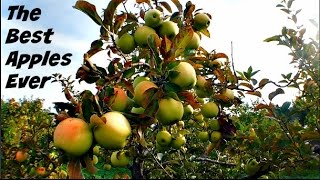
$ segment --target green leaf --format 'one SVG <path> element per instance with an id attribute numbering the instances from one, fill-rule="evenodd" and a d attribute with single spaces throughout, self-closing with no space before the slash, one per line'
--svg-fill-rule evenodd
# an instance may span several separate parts
<path id="1" fill-rule="evenodd" d="M 88 2 L 80 0 L 78 0 L 73 8 L 77 9 L 83 12 L 89 16 L 93 21 L 99 25 L 103 25 L 102 20 L 99 15 L 98 15 L 96 11 L 96 7 Z"/>
<path id="2" fill-rule="evenodd" d="M 128 78 L 130 78 L 133 74 L 134 76 L 135 70 L 135 68 L 131 68 L 129 69 L 124 71 L 123 73 L 123 77 Z"/>
<path id="3" fill-rule="evenodd" d="M 264 40 L 264 42 L 278 41 L 280 41 L 280 36 L 279 35 L 275 35 L 275 36 L 270 37 Z"/>
<path id="4" fill-rule="evenodd" d="M 281 107 L 281 109 L 283 112 L 288 110 L 291 104 L 291 102 L 287 102 L 289 101 L 286 102 L 285 101 Z"/>
<path id="5" fill-rule="evenodd" d="M 284 94 L 285 93 L 283 89 L 281 88 L 277 88 L 275 92 L 274 90 L 274 92 L 270 93 L 268 97 L 271 102 L 272 100 L 275 96 L 276 96 L 280 94 Z"/>

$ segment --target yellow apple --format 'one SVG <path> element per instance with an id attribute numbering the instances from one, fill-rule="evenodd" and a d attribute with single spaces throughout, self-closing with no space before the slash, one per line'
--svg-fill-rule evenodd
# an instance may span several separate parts
<path id="1" fill-rule="evenodd" d="M 126 152 L 127 151 L 116 151 L 112 153 L 111 158 L 111 165 L 115 167 L 124 167 L 128 165 L 129 163 L 129 157 L 127 157 Z"/>
<path id="2" fill-rule="evenodd" d="M 203 13 L 198 13 L 200 14 L 196 14 L 194 17 L 193 22 L 193 27 L 197 30 L 199 31 L 200 30 L 208 28 L 210 24 L 210 18 L 207 14 Z"/>
<path id="3" fill-rule="evenodd" d="M 137 45 L 140 47 L 144 48 L 148 46 L 148 38 L 150 35 L 154 35 L 155 37 L 159 37 L 158 36 L 155 30 L 150 27 L 146 26 L 141 26 L 137 28 L 134 34 L 134 38 Z"/>
<path id="4" fill-rule="evenodd" d="M 170 145 L 171 141 L 172 141 L 172 137 L 170 133 L 168 131 L 162 130 L 163 131 L 159 131 L 156 136 L 156 143 L 157 143 L 161 146 L 166 146 Z"/>
<path id="5" fill-rule="evenodd" d="M 111 108 L 114 111 L 118 111 L 123 112 L 125 110 L 129 103 L 129 99 L 126 93 L 123 89 L 114 87 L 114 95 L 111 96 L 108 102 L 108 104 Z"/>
<path id="6" fill-rule="evenodd" d="M 105 124 L 99 125 L 94 128 L 94 135 L 95 139 L 100 146 L 105 148 L 114 150 L 118 149 L 122 149 L 127 143 L 127 139 L 130 134 L 131 136 L 131 127 L 129 122 L 125 116 L 119 112 L 115 111 L 110 112 L 106 113 L 100 118 L 104 118 L 106 120 Z"/>
<path id="7" fill-rule="evenodd" d="M 161 16 L 161 12 L 159 10 L 155 9 L 151 9 L 147 11 L 144 16 L 145 25 L 153 28 L 158 27 L 162 22 L 163 21 Z"/>
<path id="8" fill-rule="evenodd" d="M 172 98 L 164 98 L 159 100 L 159 107 L 157 113 L 156 112 L 156 117 L 161 124 L 164 125 L 171 125 L 176 123 L 182 119 L 184 111 L 183 104 L 179 101 L 176 100 Z"/>
<path id="9" fill-rule="evenodd" d="M 181 88 L 185 90 L 187 90 L 193 88 L 195 85 L 197 80 L 196 78 L 196 74 L 195 70 L 191 64 L 187 62 L 181 62 L 176 66 L 174 67 L 170 70 L 177 72 L 172 76 L 169 75 L 169 81 L 177 85 Z"/>
<path id="10" fill-rule="evenodd" d="M 124 54 L 128 54 L 134 51 L 136 47 L 135 41 L 133 36 L 128 33 L 123 34 L 120 38 L 116 39 L 116 44 Z"/>
<path id="11" fill-rule="evenodd" d="M 176 23 L 172 21 L 167 21 L 163 22 L 160 26 L 159 31 L 159 36 L 162 37 L 166 36 L 168 38 L 172 40 L 179 32 L 179 29 L 177 23 Z"/>
<path id="12" fill-rule="evenodd" d="M 67 153 L 73 156 L 80 156 L 84 154 L 89 150 L 91 146 L 93 141 L 93 137 L 92 132 L 89 125 L 83 120 L 78 118 L 67 118 L 59 123 L 54 131 L 54 135 L 53 139 L 54 143 L 54 146 L 63 150 Z"/>
<path id="13" fill-rule="evenodd" d="M 158 88 L 153 82 L 149 81 L 143 81 L 139 83 L 138 84 L 134 89 L 134 98 L 133 98 L 135 102 L 139 105 L 143 107 L 142 105 L 143 103 L 144 98 L 145 100 L 146 95 L 143 94 L 148 90 L 152 88 Z"/>
<path id="14" fill-rule="evenodd" d="M 203 105 L 202 104 L 201 111 L 202 115 L 207 118 L 212 118 L 217 116 L 219 112 L 219 108 L 216 103 L 212 102 L 209 102 L 207 103 Z"/>

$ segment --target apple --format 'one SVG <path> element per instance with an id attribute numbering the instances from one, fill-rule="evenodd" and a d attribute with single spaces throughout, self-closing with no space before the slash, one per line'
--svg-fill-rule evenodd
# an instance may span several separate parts
<path id="1" fill-rule="evenodd" d="M 133 82 L 133 88 L 135 88 L 140 82 L 145 81 L 150 81 L 150 78 L 149 77 L 139 76 L 135 78 Z"/>
<path id="2" fill-rule="evenodd" d="M 170 145 L 175 149 L 180 149 L 185 143 L 186 145 L 186 140 L 185 136 L 184 136 L 180 134 L 175 138 L 173 138 Z"/>
<path id="3" fill-rule="evenodd" d="M 200 141 L 205 142 L 209 140 L 209 133 L 206 131 L 202 131 L 200 132 L 199 132 L 197 137 L 198 137 Z"/>
<path id="4" fill-rule="evenodd" d="M 208 28 L 210 24 L 210 18 L 207 14 L 203 13 L 198 13 L 200 14 L 196 14 L 194 17 L 193 22 L 193 26 L 195 30 L 200 31 L 200 30 Z"/>
<path id="5" fill-rule="evenodd" d="M 186 62 L 180 62 L 180 63 L 171 69 L 170 71 L 174 71 L 178 73 L 173 75 L 169 75 L 169 81 L 177 85 L 181 88 L 185 90 L 188 90 L 194 87 L 196 83 L 197 79 L 196 78 L 196 72 L 192 65 L 190 63 Z"/>
<path id="6" fill-rule="evenodd" d="M 196 76 L 197 80 L 195 87 L 200 89 L 204 89 L 205 87 L 205 85 L 207 81 L 205 77 L 200 75 L 198 75 Z"/>
<path id="7" fill-rule="evenodd" d="M 160 144 L 156 142 L 156 150 L 159 152 L 164 152 L 168 150 L 169 150 L 170 146 L 169 145 L 165 146 L 161 146 Z"/>
<path id="8" fill-rule="evenodd" d="M 32 176 L 36 175 L 37 172 L 35 167 L 32 167 L 29 171 L 29 175 Z"/>
<path id="9" fill-rule="evenodd" d="M 167 21 L 163 22 L 160 26 L 159 31 L 159 36 L 162 37 L 166 36 L 168 38 L 172 40 L 179 32 L 179 29 L 177 23 L 176 23 L 172 21 Z"/>
<path id="10" fill-rule="evenodd" d="M 255 173 L 259 171 L 260 167 L 259 162 L 256 161 L 256 159 L 250 159 L 245 166 L 245 169 L 244 169 L 247 174 L 251 176 L 255 174 Z"/>
<path id="11" fill-rule="evenodd" d="M 129 122 L 125 116 L 119 112 L 115 111 L 111 111 L 113 112 L 108 112 L 104 114 L 101 118 L 106 120 L 105 124 L 99 125 L 94 128 L 93 132 L 95 139 L 100 146 L 110 150 L 122 149 L 127 143 L 127 139 L 130 134 L 131 136 L 131 127 Z"/>
<path id="12" fill-rule="evenodd" d="M 197 97 L 202 98 L 206 98 L 210 96 L 211 94 L 211 93 L 203 89 L 199 89 L 195 88 L 195 92 L 197 96 Z"/>
<path id="13" fill-rule="evenodd" d="M 114 95 L 111 96 L 108 102 L 108 104 L 111 108 L 114 111 L 118 111 L 123 112 L 127 107 L 129 103 L 129 99 L 126 93 L 123 89 L 115 87 L 114 90 Z"/>
<path id="14" fill-rule="evenodd" d="M 186 118 L 187 118 L 194 113 L 194 111 L 193 107 L 189 104 L 185 106 L 184 107 L 184 112 L 183 117 Z"/>
<path id="15" fill-rule="evenodd" d="M 95 155 L 93 155 L 93 157 L 92 161 L 94 165 L 98 163 L 99 161 L 98 157 Z"/>
<path id="16" fill-rule="evenodd" d="M 37 175 L 41 176 L 45 176 L 46 174 L 46 168 L 44 167 L 39 167 L 36 169 Z"/>
<path id="17" fill-rule="evenodd" d="M 93 137 L 91 129 L 89 125 L 84 120 L 77 118 L 67 118 L 59 123 L 55 129 L 54 132 L 53 142 L 54 140 L 54 146 L 63 150 L 67 153 L 73 156 L 80 156 L 84 154 L 89 150 L 91 146 L 93 141 Z"/>
<path id="18" fill-rule="evenodd" d="M 136 45 L 135 41 L 134 36 L 133 36 L 128 33 L 124 33 L 126 34 L 123 34 L 120 38 L 116 39 L 115 44 L 116 42 L 116 44 L 124 54 L 128 54 L 134 51 L 136 47 Z"/>
<path id="19" fill-rule="evenodd" d="M 103 169 L 104 169 L 108 171 L 112 169 L 112 166 L 109 164 L 104 164 Z"/>
<path id="20" fill-rule="evenodd" d="M 203 104 L 205 102 L 204 98 L 197 97 L 196 99 L 199 103 Z"/>
<path id="21" fill-rule="evenodd" d="M 141 26 L 137 28 L 134 34 L 134 39 L 137 45 L 140 47 L 144 48 L 148 46 L 148 37 L 151 35 L 155 35 L 157 38 L 158 36 L 155 30 L 150 27 L 146 26 Z"/>
<path id="22" fill-rule="evenodd" d="M 131 112 L 132 113 L 139 114 L 143 114 L 145 110 L 145 108 L 141 107 L 136 108 L 138 107 L 132 107 Z"/>
<path id="23" fill-rule="evenodd" d="M 209 123 L 209 127 L 211 130 L 218 131 L 220 129 L 220 125 L 218 120 L 214 119 L 215 120 L 210 120 Z"/>
<path id="24" fill-rule="evenodd" d="M 199 48 L 200 44 L 200 36 L 195 32 L 193 32 L 193 35 L 190 41 L 186 46 L 185 49 L 189 49 L 189 50 L 193 49 L 197 50 Z"/>
<path id="25" fill-rule="evenodd" d="M 134 96 L 133 100 L 139 105 L 142 106 L 143 102 L 143 100 L 144 100 L 146 96 L 144 94 L 146 91 L 152 88 L 158 88 L 153 82 L 149 81 L 143 81 L 139 83 L 136 87 L 135 89 L 134 87 Z"/>
<path id="26" fill-rule="evenodd" d="M 157 113 L 156 112 L 156 117 L 161 124 L 164 125 L 171 125 L 176 123 L 182 119 L 184 111 L 183 104 L 179 101 L 176 100 L 172 98 L 164 98 L 159 100 L 159 107 Z"/>
<path id="27" fill-rule="evenodd" d="M 159 131 L 156 136 L 156 143 L 157 143 L 161 146 L 166 146 L 170 145 L 171 141 L 172 141 L 172 137 L 170 133 L 168 131 L 164 130 L 160 131 Z"/>
<path id="28" fill-rule="evenodd" d="M 98 145 L 94 146 L 93 150 L 93 154 L 98 155 L 100 154 L 100 147 L 101 146 Z"/>
<path id="29" fill-rule="evenodd" d="M 159 26 L 162 22 L 161 12 L 159 10 L 155 9 L 151 9 L 147 11 L 144 16 L 145 25 L 150 27 L 155 28 Z"/>
<path id="30" fill-rule="evenodd" d="M 212 118 L 217 116 L 219 112 L 219 108 L 216 103 L 212 102 L 209 102 L 207 103 L 203 105 L 202 104 L 201 111 L 202 115 L 207 118 Z"/>
<path id="31" fill-rule="evenodd" d="M 199 113 L 197 113 L 194 117 L 195 120 L 199 122 L 203 122 L 204 121 L 204 117 L 203 114 Z"/>
<path id="32" fill-rule="evenodd" d="M 15 159 L 19 162 L 23 162 L 28 159 L 29 155 L 27 152 L 24 152 L 19 150 L 19 151 L 16 152 Z"/>
<path id="33" fill-rule="evenodd" d="M 222 95 L 227 97 L 228 99 L 228 101 L 232 101 L 234 98 L 234 94 L 232 90 L 227 88 L 222 92 Z"/>
<path id="34" fill-rule="evenodd" d="M 129 163 L 129 157 L 127 157 L 126 152 L 127 151 L 116 151 L 112 153 L 111 158 L 111 165 L 115 167 L 124 167 L 128 165 Z"/>
<path id="35" fill-rule="evenodd" d="M 213 142 L 214 143 L 219 141 L 222 137 L 222 136 L 221 132 L 217 131 L 212 131 L 210 138 L 211 142 Z"/>

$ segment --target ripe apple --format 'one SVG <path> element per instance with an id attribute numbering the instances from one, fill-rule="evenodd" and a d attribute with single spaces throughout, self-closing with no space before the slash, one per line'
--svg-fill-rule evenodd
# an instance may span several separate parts
<path id="1" fill-rule="evenodd" d="M 137 107 L 139 108 L 135 107 L 132 107 L 131 112 L 132 113 L 139 114 L 143 114 L 145 110 L 143 107 Z"/>
<path id="2" fill-rule="evenodd" d="M 146 26 L 141 26 L 137 28 L 134 34 L 134 37 L 136 44 L 140 47 L 144 48 L 148 46 L 148 38 L 151 34 L 152 35 L 158 36 L 155 30 L 150 27 Z"/>
<path id="3" fill-rule="evenodd" d="M 115 167 L 124 167 L 128 165 L 129 163 L 129 157 L 127 157 L 126 152 L 127 151 L 116 151 L 112 153 L 111 158 L 111 165 Z"/>
<path id="4" fill-rule="evenodd" d="M 29 155 L 27 152 L 24 152 L 19 150 L 19 151 L 16 152 L 15 159 L 19 162 L 23 162 L 28 159 Z"/>
<path id="5" fill-rule="evenodd" d="M 200 141 L 205 142 L 209 140 L 209 133 L 206 131 L 202 131 L 200 132 L 199 132 L 197 137 L 198 137 Z"/>
<path id="6" fill-rule="evenodd" d="M 150 81 L 150 78 L 149 77 L 139 76 L 135 78 L 133 82 L 133 88 L 135 88 L 140 82 L 145 81 Z"/>
<path id="7" fill-rule="evenodd" d="M 247 174 L 251 176 L 255 174 L 260 168 L 259 162 L 256 161 L 256 159 L 250 159 L 245 166 L 245 169 L 244 169 Z"/>
<path id="8" fill-rule="evenodd" d="M 210 141 L 214 143 L 219 141 L 222 137 L 222 136 L 221 132 L 217 131 L 213 131 L 211 134 L 210 140 L 212 140 Z"/>
<path id="9" fill-rule="evenodd" d="M 134 89 L 134 98 L 133 98 L 136 103 L 141 106 L 142 106 L 143 102 L 143 100 L 144 100 L 146 96 L 144 94 L 146 91 L 152 88 L 158 88 L 153 82 L 149 81 L 143 81 L 139 83 L 138 84 Z"/>
<path id="10" fill-rule="evenodd" d="M 189 50 L 193 49 L 197 50 L 199 48 L 200 44 L 200 36 L 195 32 L 194 32 L 192 37 L 190 41 L 186 46 L 186 49 L 190 49 Z"/>
<path id="11" fill-rule="evenodd" d="M 159 100 L 159 107 L 157 113 L 156 112 L 156 117 L 161 124 L 164 125 L 171 125 L 176 123 L 182 119 L 184 111 L 183 106 L 183 104 L 179 101 L 176 100 L 172 98 L 164 98 Z"/>
<path id="12" fill-rule="evenodd" d="M 214 131 L 218 131 L 220 129 L 220 125 L 218 120 L 214 119 L 212 120 L 210 120 L 209 123 L 209 128 Z"/>
<path id="13" fill-rule="evenodd" d="M 210 18 L 207 14 L 203 13 L 198 13 L 200 14 L 196 14 L 194 17 L 193 21 L 193 25 L 194 29 L 199 30 L 197 31 L 208 28 L 210 24 Z"/>
<path id="14" fill-rule="evenodd" d="M 136 45 L 134 37 L 128 33 L 124 33 L 126 34 L 123 34 L 120 38 L 116 39 L 115 44 L 116 42 L 116 44 L 124 54 L 128 54 L 134 51 L 136 47 Z"/>
<path id="15" fill-rule="evenodd" d="M 111 150 L 122 149 L 127 143 L 127 139 L 130 134 L 131 136 L 131 127 L 129 122 L 125 116 L 119 112 L 115 111 L 110 112 L 106 113 L 100 118 L 105 118 L 106 120 L 105 124 L 96 126 L 93 131 L 93 132 L 95 139 L 100 146 Z"/>
<path id="16" fill-rule="evenodd" d="M 93 140 L 93 137 L 92 132 L 89 125 L 83 120 L 78 118 L 67 118 L 59 123 L 56 128 L 54 132 L 54 138 L 53 136 L 54 146 L 55 146 L 63 150 L 67 153 L 73 156 L 80 156 L 87 152 L 90 148 L 92 144 Z"/>
<path id="17" fill-rule="evenodd" d="M 175 138 L 173 138 L 170 145 L 175 149 L 180 149 L 185 143 L 186 145 L 186 140 L 185 136 L 184 136 L 180 134 Z"/>
<path id="18" fill-rule="evenodd" d="M 172 21 L 167 21 L 163 22 L 160 26 L 159 31 L 159 36 L 162 37 L 166 36 L 168 38 L 172 40 L 179 32 L 179 29 L 177 23 L 176 23 Z"/>
<path id="19" fill-rule="evenodd" d="M 225 91 L 222 92 L 222 95 L 226 96 L 228 99 L 228 101 L 232 101 L 234 98 L 234 94 L 232 90 L 227 88 L 226 87 Z"/>
<path id="20" fill-rule="evenodd" d="M 114 111 L 118 111 L 123 112 L 125 110 L 129 103 L 129 99 L 126 93 L 123 89 L 115 87 L 114 90 L 114 95 L 111 96 L 108 102 L 108 104 L 111 108 Z"/>
<path id="21" fill-rule="evenodd" d="M 194 87 L 196 83 L 196 74 L 195 70 L 191 64 L 187 62 L 181 62 L 176 66 L 174 67 L 170 70 L 175 71 L 179 73 L 170 76 L 169 74 L 169 81 L 177 85 L 181 88 L 185 90 L 186 90 L 190 89 Z"/>
<path id="22" fill-rule="evenodd" d="M 159 131 L 156 136 L 156 143 L 157 143 L 161 146 L 166 146 L 170 145 L 171 141 L 172 141 L 172 137 L 170 133 L 168 131 L 164 130 L 160 131 Z"/>
<path id="23" fill-rule="evenodd" d="M 46 168 L 44 167 L 39 167 L 36 169 L 37 175 L 41 176 L 45 176 L 46 174 Z"/>
<path id="24" fill-rule="evenodd" d="M 153 28 L 158 27 L 162 22 L 161 12 L 159 10 L 155 9 L 151 9 L 146 12 L 144 17 L 145 25 Z"/>
<path id="25" fill-rule="evenodd" d="M 212 102 L 209 102 L 207 103 L 203 105 L 202 105 L 201 109 L 201 113 L 202 113 L 204 117 L 208 118 L 212 118 L 217 116 L 219 112 L 219 108 L 216 103 Z"/>

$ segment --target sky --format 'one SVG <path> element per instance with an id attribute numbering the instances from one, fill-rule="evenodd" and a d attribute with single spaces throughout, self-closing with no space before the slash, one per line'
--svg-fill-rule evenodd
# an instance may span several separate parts
<path id="1" fill-rule="evenodd" d="M 70 75 L 74 80 L 76 71 L 81 65 L 83 59 L 83 55 L 90 47 L 91 42 L 99 38 L 99 27 L 88 16 L 72 7 L 77 0 L 60 1 L 52 0 L 1 0 L 1 98 L 6 99 L 13 97 L 17 99 L 25 97 L 28 98 L 38 98 L 45 99 L 43 107 L 48 108 L 52 107 L 52 102 L 67 102 L 62 92 L 61 84 L 48 82 L 41 89 L 19 88 L 5 88 L 8 80 L 9 74 L 19 74 L 19 78 L 23 78 L 27 76 L 37 76 L 41 77 L 48 76 L 56 72 L 61 73 L 66 77 Z M 281 0 L 212 0 L 208 1 L 198 0 L 193 1 L 197 8 L 201 8 L 212 15 L 212 20 L 209 29 L 211 36 L 210 38 L 203 37 L 200 45 L 209 51 L 216 49 L 217 52 L 223 52 L 231 58 L 231 41 L 233 45 L 233 56 L 235 68 L 241 71 L 246 70 L 250 65 L 255 70 L 261 70 L 255 77 L 259 80 L 266 77 L 272 80 L 277 81 L 281 79 L 281 73 L 285 74 L 294 71 L 293 65 L 288 64 L 291 60 L 288 49 L 283 46 L 277 46 L 276 43 L 267 43 L 262 41 L 266 38 L 280 33 L 283 26 L 291 26 L 292 24 L 287 18 L 286 14 L 279 10 L 276 6 Z M 67 66 L 46 66 L 36 65 L 31 70 L 25 65 L 18 69 L 9 65 L 5 65 L 10 53 L 17 50 L 22 54 L 40 54 L 44 55 L 46 51 L 51 51 L 51 54 L 57 53 L 62 56 L 67 53 L 71 53 L 71 63 Z M 306 36 L 315 37 L 317 30 L 310 22 L 309 19 L 314 19 L 319 23 L 319 0 L 295 0 L 293 7 L 302 10 L 298 16 L 298 24 L 303 24 L 307 29 Z M 30 43 L 22 44 L 19 42 L 8 44 L 5 43 L 10 28 L 20 29 L 20 33 L 26 30 L 33 32 L 41 30 L 45 32 L 52 27 L 54 34 L 49 38 L 52 40 L 50 44 L 43 43 L 43 40 L 39 43 L 34 44 Z M 8 7 L 14 5 L 23 5 L 30 11 L 35 8 L 41 8 L 41 13 L 40 18 L 35 21 L 28 20 L 24 21 L 14 19 L 8 20 L 9 13 Z M 293 100 L 297 93 L 294 89 L 286 89 L 286 94 L 277 96 L 273 102 L 280 104 L 286 101 Z M 104 52 L 92 56 L 91 60 L 99 66 L 106 67 L 107 63 Z M 101 14 L 103 8 L 106 8 L 109 1 L 93 0 L 86 0 L 95 5 L 98 13 Z M 88 89 L 95 93 L 94 85 L 87 85 L 84 81 L 79 84 L 77 80 L 74 85 L 79 92 Z M 267 95 L 276 87 L 269 85 L 263 91 L 264 98 L 267 99 Z M 128 0 L 129 3 L 127 8 L 134 9 L 133 4 L 134 0 Z M 180 0 L 181 4 L 184 6 L 187 0 Z M 177 10 L 173 4 L 173 9 Z"/>

